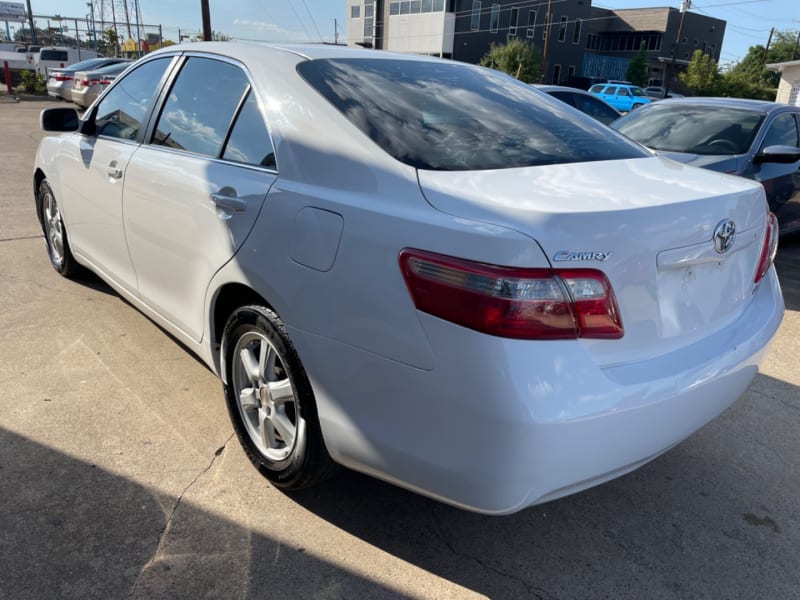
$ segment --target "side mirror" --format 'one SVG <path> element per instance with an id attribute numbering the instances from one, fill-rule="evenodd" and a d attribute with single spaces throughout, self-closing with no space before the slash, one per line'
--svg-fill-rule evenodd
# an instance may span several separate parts
<path id="1" fill-rule="evenodd" d="M 50 108 L 43 110 L 40 114 L 40 126 L 42 130 L 54 132 L 66 132 L 77 131 L 79 128 L 79 116 L 77 111 L 73 108 Z"/>
<path id="2" fill-rule="evenodd" d="M 792 146 L 778 145 L 774 145 L 763 148 L 754 158 L 755 164 L 766 163 L 777 163 L 788 164 L 796 162 L 800 160 L 800 148 Z"/>

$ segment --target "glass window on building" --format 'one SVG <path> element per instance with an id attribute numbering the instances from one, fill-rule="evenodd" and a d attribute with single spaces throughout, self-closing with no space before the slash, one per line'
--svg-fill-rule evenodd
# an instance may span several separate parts
<path id="1" fill-rule="evenodd" d="M 470 27 L 472 31 L 476 31 L 480 29 L 481 6 L 481 2 L 477 0 L 473 0 L 472 6 L 471 21 Z"/>
<path id="2" fill-rule="evenodd" d="M 366 3 L 364 6 L 364 40 L 370 40 L 373 38 L 374 18 L 374 3 Z"/>
<path id="3" fill-rule="evenodd" d="M 572 43 L 577 45 L 580 41 L 582 30 L 582 19 L 576 19 L 575 24 L 575 28 L 573 34 L 573 38 Z"/>
<path id="4" fill-rule="evenodd" d="M 351 18 L 360 18 L 360 5 L 353 5 L 355 6 L 351 6 Z"/>
<path id="5" fill-rule="evenodd" d="M 562 16 L 560 19 L 558 38 L 558 42 L 564 42 L 566 38 L 567 32 L 568 17 Z"/>
<path id="6" fill-rule="evenodd" d="M 517 32 L 518 21 L 519 15 L 519 7 L 512 7 L 510 15 L 509 28 L 508 32 L 509 36 L 515 36 Z"/>
<path id="7" fill-rule="evenodd" d="M 490 32 L 494 33 L 498 33 L 499 24 L 500 4 L 492 4 L 490 18 Z"/>
<path id="8" fill-rule="evenodd" d="M 534 36 L 535 27 L 537 12 L 531 9 L 528 16 L 527 38 L 533 38 Z"/>

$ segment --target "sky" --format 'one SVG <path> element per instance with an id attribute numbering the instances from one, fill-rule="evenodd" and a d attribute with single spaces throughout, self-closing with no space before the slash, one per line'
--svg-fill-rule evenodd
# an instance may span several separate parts
<path id="1" fill-rule="evenodd" d="M 340 41 L 346 38 L 346 1 L 342 0 L 210 0 L 212 29 L 239 39 L 274 41 L 334 41 L 334 19 L 338 20 Z M 693 0 L 691 11 L 727 21 L 727 25 L 719 65 L 724 66 L 743 58 L 750 46 L 766 44 L 771 29 L 800 31 L 800 0 Z M 200 0 L 139 0 L 144 24 L 162 24 L 165 39 L 177 40 L 178 30 L 197 32 L 201 31 Z M 86 0 L 30 0 L 34 14 L 59 14 L 63 16 L 83 18 L 89 11 Z M 679 7 L 681 0 L 593 0 L 593 5 L 605 8 Z M 99 5 L 102 0 L 95 0 L 95 6 Z M 127 0 L 131 7 L 135 0 Z"/>

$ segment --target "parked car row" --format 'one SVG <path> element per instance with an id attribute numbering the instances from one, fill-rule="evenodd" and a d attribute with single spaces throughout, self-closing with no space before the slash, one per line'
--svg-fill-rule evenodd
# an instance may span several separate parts
<path id="1" fill-rule="evenodd" d="M 281 46 L 213 42 L 159 49 L 131 66 L 80 119 L 74 108 L 47 108 L 41 118 L 43 129 L 64 134 L 44 137 L 38 150 L 33 179 L 35 205 L 54 270 L 68 277 L 87 267 L 200 357 L 222 379 L 223 395 L 237 436 L 252 464 L 279 488 L 293 491 L 326 480 L 338 463 L 467 509 L 493 514 L 510 513 L 596 485 L 631 471 L 667 451 L 729 407 L 750 383 L 783 316 L 783 301 L 773 264 L 778 232 L 761 184 L 666 159 L 554 98 L 497 71 L 453 61 L 325 45 Z"/>
<path id="2" fill-rule="evenodd" d="M 95 58 L 80 62 L 64 68 L 53 68 L 48 71 L 47 89 L 48 95 L 70 101 L 84 108 L 89 106 L 115 78 L 127 68 L 132 61 L 130 59 L 110 57 L 106 58 Z"/>

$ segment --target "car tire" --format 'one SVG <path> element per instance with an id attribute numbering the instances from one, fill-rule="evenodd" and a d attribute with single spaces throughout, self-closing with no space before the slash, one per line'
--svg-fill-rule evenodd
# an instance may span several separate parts
<path id="1" fill-rule="evenodd" d="M 631 110 L 635 110 L 644 105 L 640 104 L 642 103 L 632 104 Z"/>
<path id="2" fill-rule="evenodd" d="M 238 438 L 249 459 L 259 471 L 277 487 L 287 491 L 299 490 L 321 482 L 333 475 L 338 467 L 328 454 L 322 436 L 313 391 L 303 366 L 282 322 L 275 312 L 262 306 L 251 305 L 238 308 L 228 320 L 223 335 L 222 351 L 224 359 L 224 391 L 229 414 Z"/>
<path id="3" fill-rule="evenodd" d="M 63 276 L 69 278 L 74 277 L 81 269 L 80 265 L 76 262 L 71 252 L 67 233 L 57 200 L 48 182 L 45 178 L 40 184 L 38 190 L 38 199 L 41 222 L 47 249 L 51 264 L 55 270 Z"/>

